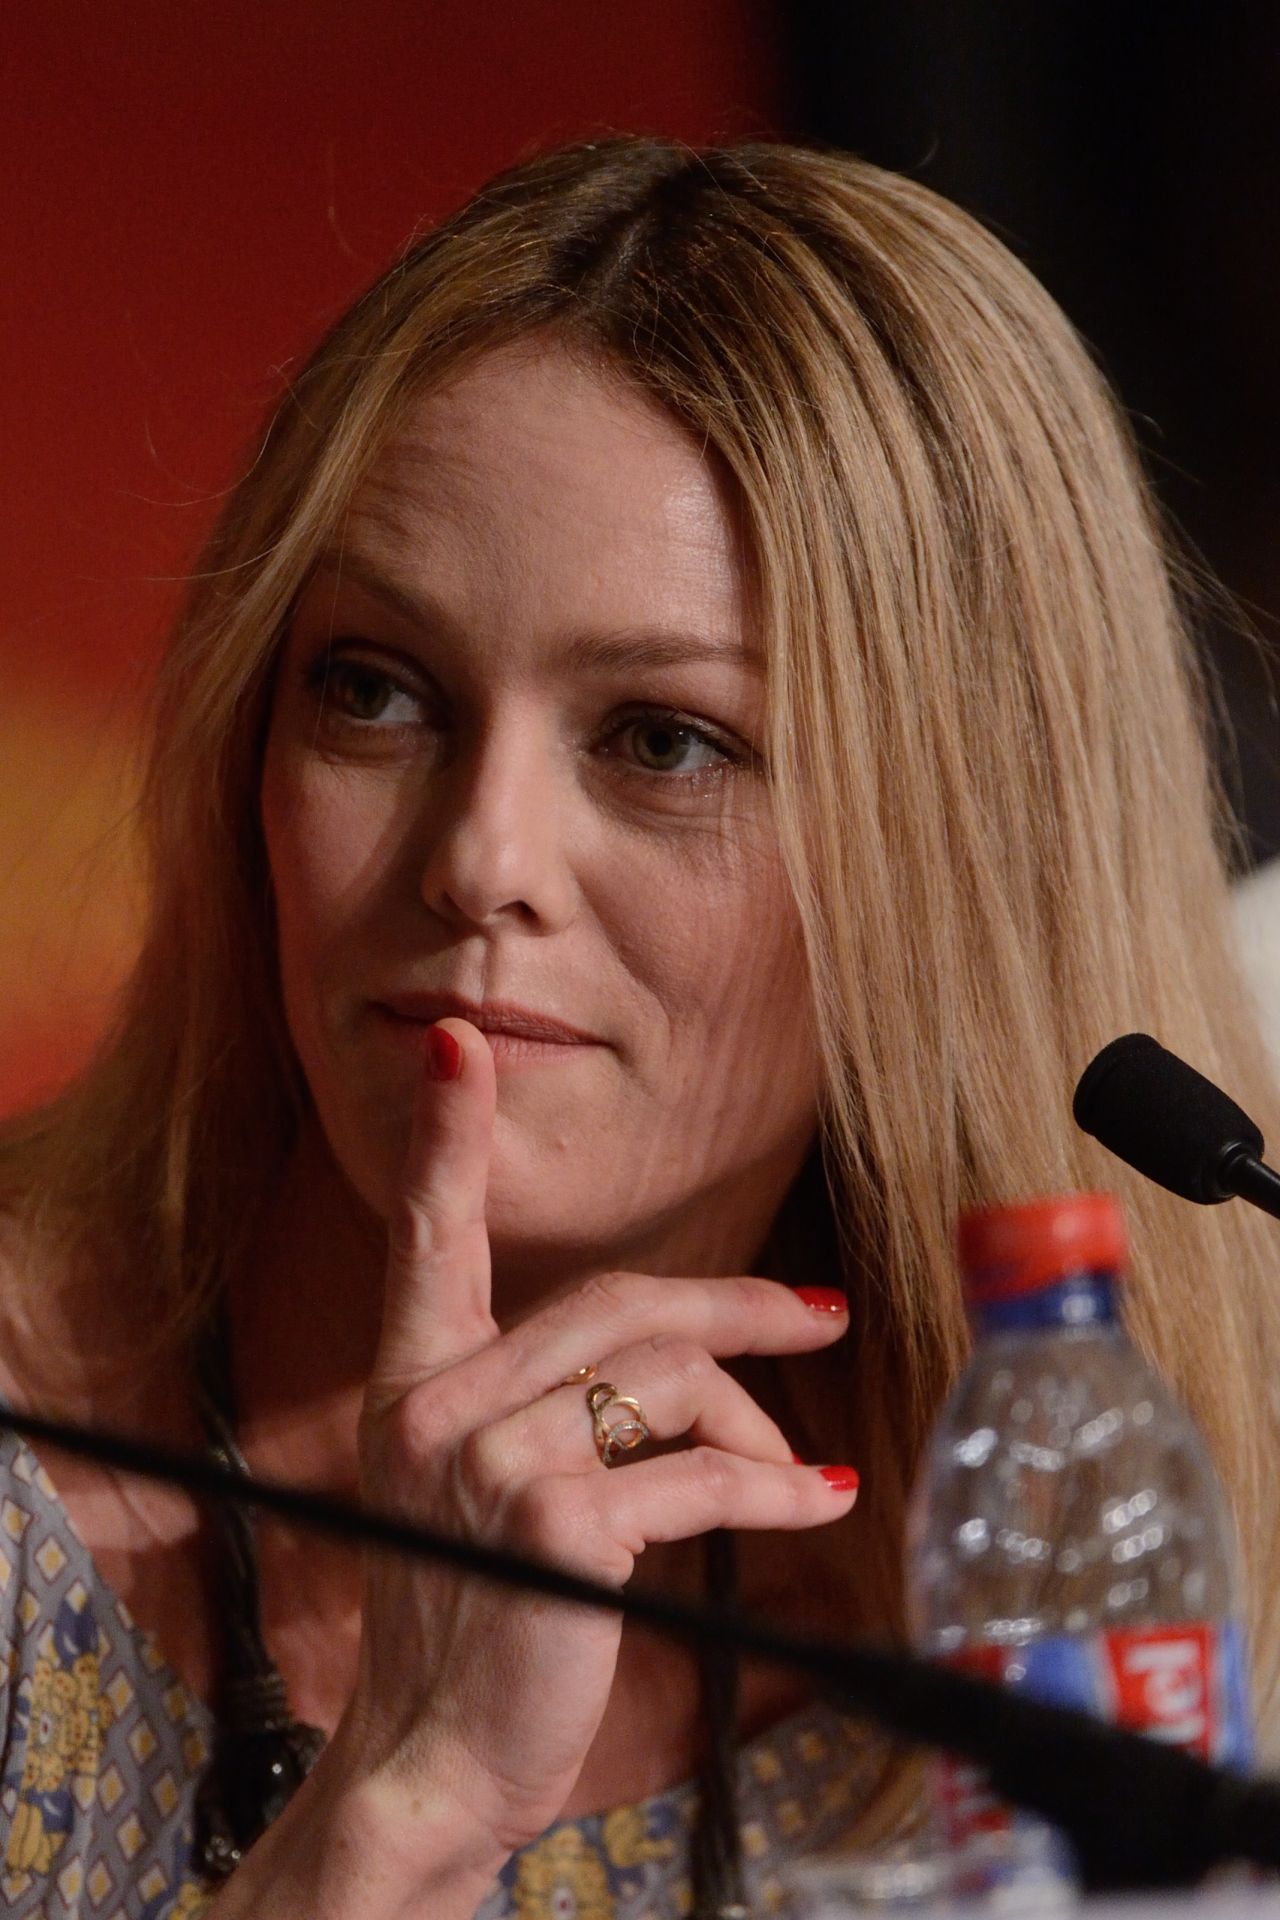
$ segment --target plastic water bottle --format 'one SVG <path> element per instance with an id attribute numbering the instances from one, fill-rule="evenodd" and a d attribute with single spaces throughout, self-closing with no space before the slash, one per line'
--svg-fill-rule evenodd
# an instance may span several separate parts
<path id="1" fill-rule="evenodd" d="M 1081 1193 L 961 1216 L 958 1239 L 966 1302 L 975 1336 L 974 1352 L 932 1435 L 908 1515 L 908 1590 L 914 1637 L 922 1652 L 1055 1703 L 1090 1711 L 1224 1765 L 1248 1766 L 1251 1738 L 1236 1553 L 1226 1501 L 1195 1423 L 1126 1337 L 1118 1312 L 1127 1247 L 1119 1204 L 1107 1193 Z M 943 1848 L 980 1864 L 1032 1858 L 1065 1875 L 1073 1870 L 1069 1848 L 1040 1821 L 996 1803 L 977 1768 L 945 1758 L 935 1768 L 934 1816 Z"/>

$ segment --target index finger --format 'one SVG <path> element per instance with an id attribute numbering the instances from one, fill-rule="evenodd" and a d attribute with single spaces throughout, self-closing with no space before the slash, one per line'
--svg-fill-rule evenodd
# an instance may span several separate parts
<path id="1" fill-rule="evenodd" d="M 468 1022 L 453 1016 L 424 1029 L 423 1060 L 404 1169 L 388 1222 L 388 1253 L 381 1332 L 366 1401 L 392 1399 L 495 1338 L 498 1330 L 491 1311 L 491 1264 L 485 1210 L 496 1096 L 496 1078 L 491 1050 L 482 1033 Z"/>

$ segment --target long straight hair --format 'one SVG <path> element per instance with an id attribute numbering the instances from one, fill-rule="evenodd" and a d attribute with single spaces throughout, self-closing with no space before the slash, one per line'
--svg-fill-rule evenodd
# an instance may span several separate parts
<path id="1" fill-rule="evenodd" d="M 928 1423 L 967 1348 L 952 1247 L 959 1209 L 1080 1187 L 1109 1187 L 1123 1200 L 1133 1247 L 1129 1325 L 1206 1431 L 1244 1540 L 1257 1699 L 1270 1712 L 1278 1665 L 1276 1380 L 1280 1377 L 1280 1290 L 1269 1226 L 1237 1206 L 1198 1211 L 1139 1180 L 1076 1130 L 1069 1111 L 1074 1081 L 1096 1048 L 1121 1032 L 1144 1027 L 1228 1086 L 1268 1130 L 1280 1117 L 1229 940 L 1230 812 L 1206 751 L 1212 712 L 1193 646 L 1202 577 L 1162 522 L 1124 414 L 1071 324 L 1024 266 L 979 223 L 923 186 L 847 156 L 761 143 L 696 153 L 662 140 L 620 139 L 550 153 L 501 176 L 402 257 L 336 326 L 289 387 L 201 562 L 160 675 L 143 809 L 150 863 L 149 922 L 118 1016 L 91 1065 L 58 1100 L 8 1127 L 0 1152 L 0 1190 L 30 1213 L 33 1247 L 55 1236 L 99 1264 L 107 1250 L 172 1348 L 252 1240 L 308 1099 L 283 1021 L 257 794 L 273 665 L 290 608 L 320 547 L 407 404 L 492 347 L 545 333 L 654 397 L 724 464 L 739 497 L 768 667 L 769 760 L 779 836 L 801 918 L 825 1070 L 821 1149 L 780 1218 L 771 1253 L 785 1269 L 841 1263 L 856 1307 L 851 1341 L 826 1358 L 826 1400 L 800 1399 L 785 1361 L 768 1374 L 809 1459 L 855 1459 L 864 1472 L 849 1629 L 902 1631 L 902 1508 Z"/>

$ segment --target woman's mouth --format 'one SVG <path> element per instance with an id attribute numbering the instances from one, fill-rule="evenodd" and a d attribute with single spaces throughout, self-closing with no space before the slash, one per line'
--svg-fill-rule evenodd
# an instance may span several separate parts
<path id="1" fill-rule="evenodd" d="M 461 996 L 444 993 L 390 995 L 373 1006 L 384 1032 L 404 1046 L 424 1048 L 427 1029 L 442 1017 L 462 1017 L 485 1035 L 498 1069 L 552 1064 L 581 1056 L 585 1050 L 605 1043 L 551 1015 L 507 1002 L 472 1002 Z"/>

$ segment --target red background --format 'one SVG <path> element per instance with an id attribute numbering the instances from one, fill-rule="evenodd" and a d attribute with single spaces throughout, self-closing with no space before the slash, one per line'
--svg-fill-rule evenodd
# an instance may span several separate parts
<path id="1" fill-rule="evenodd" d="M 339 309 L 390 260 L 414 229 L 451 209 L 488 175 L 535 147 L 610 130 L 665 132 L 694 142 L 779 128 L 778 52 L 767 7 L 727 0 L 533 0 L 506 5 L 457 0 L 268 0 L 194 11 L 163 0 L 26 0 L 7 9 L 0 121 L 7 293 L 0 316 L 3 540 L 0 544 L 0 1112 L 49 1090 L 84 1055 L 131 949 L 138 908 L 130 876 L 130 760 L 139 702 L 182 576 L 279 383 Z"/>

